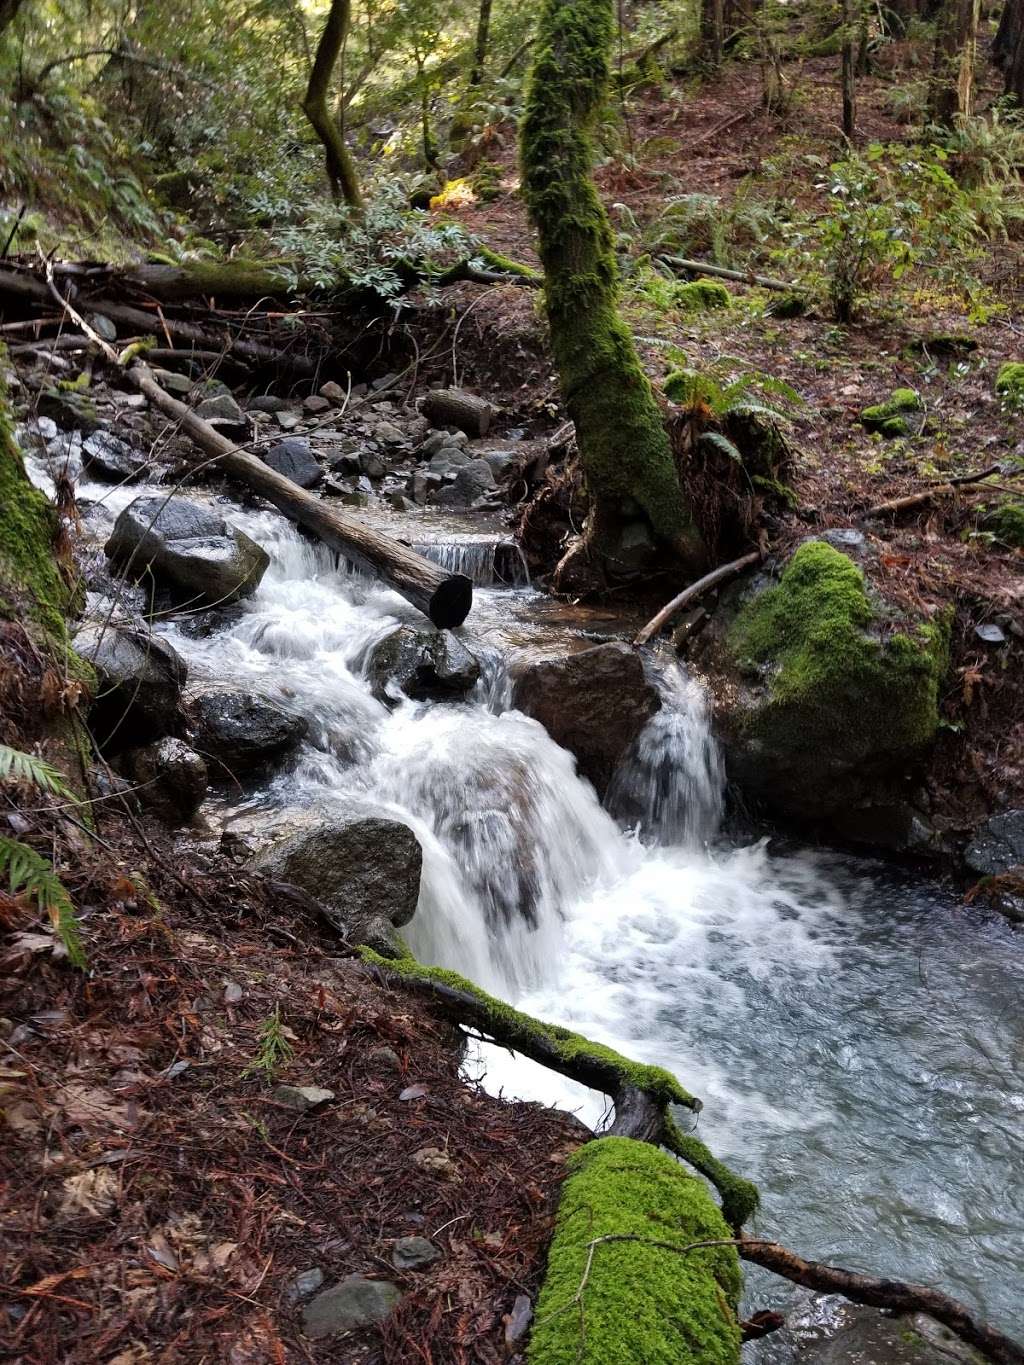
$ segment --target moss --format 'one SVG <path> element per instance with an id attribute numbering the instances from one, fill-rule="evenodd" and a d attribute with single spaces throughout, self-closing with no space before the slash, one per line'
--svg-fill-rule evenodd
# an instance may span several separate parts
<path id="1" fill-rule="evenodd" d="M 768 302 L 765 308 L 766 315 L 782 320 L 803 316 L 807 312 L 808 306 L 806 298 L 797 292 L 788 292 L 776 296 Z"/>
<path id="2" fill-rule="evenodd" d="M 995 393 L 1000 398 L 1011 408 L 1016 408 L 1024 405 L 1024 362 L 1011 361 L 1003 364 L 998 372 L 995 382 Z"/>
<path id="3" fill-rule="evenodd" d="M 602 1044 L 594 1042 L 563 1027 L 537 1020 L 485 992 L 468 979 L 448 969 L 423 965 L 411 956 L 390 960 L 364 945 L 360 950 L 363 959 L 407 980 L 417 982 L 436 982 L 472 996 L 494 1022 L 501 1025 L 505 1041 L 514 1047 L 514 1033 L 523 1038 L 538 1037 L 551 1045 L 567 1063 L 581 1057 L 592 1058 L 615 1071 L 623 1083 L 645 1090 L 662 1103 L 675 1104 L 692 1109 L 700 1109 L 700 1101 L 687 1092 L 671 1074 L 662 1068 L 633 1061 Z"/>
<path id="4" fill-rule="evenodd" d="M 474 255 L 492 269 L 538 283 L 544 279 L 541 273 L 531 267 L 518 262 L 492 249 L 481 242 L 474 247 Z"/>
<path id="5" fill-rule="evenodd" d="M 901 388 L 894 391 L 885 402 L 863 409 L 859 420 L 866 430 L 888 437 L 908 435 L 910 428 L 903 414 L 921 411 L 922 405 L 920 398 L 912 389 Z"/>
<path id="6" fill-rule="evenodd" d="M 735 1247 L 719 1246 L 682 1250 L 697 1241 L 728 1240 L 731 1234 L 701 1181 L 685 1174 L 671 1158 L 651 1146 L 627 1139 L 610 1137 L 587 1143 L 571 1158 L 527 1357 L 532 1365 L 738 1365 L 741 1335 L 736 1315 L 742 1280 Z M 636 1239 L 590 1245 L 600 1237 Z"/>
<path id="7" fill-rule="evenodd" d="M 731 308 L 732 296 L 727 288 L 718 281 L 700 278 L 691 282 L 678 284 L 672 289 L 673 304 L 684 313 L 694 314 Z"/>
<path id="8" fill-rule="evenodd" d="M 729 647 L 743 668 L 770 667 L 768 705 L 756 709 L 746 723 L 775 748 L 829 757 L 839 749 L 850 759 L 881 754 L 910 755 L 930 742 L 938 728 L 938 686 L 948 667 L 950 620 L 920 625 L 913 634 L 895 633 L 883 640 L 861 569 L 825 541 L 810 541 L 798 548 L 777 585 L 754 598 L 739 614 L 729 635 Z"/>
<path id="9" fill-rule="evenodd" d="M 566 407 L 575 424 L 585 476 L 592 502 L 591 541 L 597 548 L 609 549 L 620 531 L 627 499 L 639 504 L 657 536 L 700 559 L 700 536 L 683 496 L 665 428 L 649 381 L 640 364 L 630 331 L 618 312 L 620 286 L 612 229 L 591 177 L 593 128 L 602 113 L 609 83 L 609 56 L 616 29 L 614 0 L 544 0 L 522 128 L 521 151 L 524 193 L 545 273 L 545 294 L 550 334 Z"/>
<path id="10" fill-rule="evenodd" d="M 985 529 L 993 534 L 997 540 L 1010 547 L 1024 548 L 1024 499 L 1009 496 L 1003 499 L 993 508 L 986 512 L 982 523 Z"/>
<path id="11" fill-rule="evenodd" d="M 711 1153 L 710 1149 L 694 1135 L 683 1131 L 670 1115 L 666 1115 L 664 1134 L 665 1146 L 708 1179 L 717 1190 L 722 1201 L 722 1216 L 732 1228 L 738 1230 L 754 1215 L 760 1204 L 760 1195 L 756 1185 L 735 1173 Z"/>

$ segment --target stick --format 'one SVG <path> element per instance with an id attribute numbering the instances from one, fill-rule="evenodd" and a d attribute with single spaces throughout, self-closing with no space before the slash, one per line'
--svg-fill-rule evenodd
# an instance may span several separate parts
<path id="1" fill-rule="evenodd" d="M 949 479 L 920 492 L 885 501 L 870 508 L 863 515 L 864 519 L 895 513 L 925 504 L 937 497 L 948 496 L 956 492 L 957 488 L 964 485 L 977 483 L 996 474 L 1002 474 L 1001 465 L 995 465 L 983 471 Z"/>
<path id="2" fill-rule="evenodd" d="M 762 276 L 750 271 L 741 271 L 704 262 L 666 255 L 661 255 L 658 259 L 671 266 L 693 273 L 719 277 L 745 284 L 783 292 L 798 292 L 798 286 L 793 283 Z"/>
<path id="3" fill-rule="evenodd" d="M 761 560 L 762 551 L 752 551 L 736 560 L 718 567 L 686 588 L 661 609 L 637 634 L 633 641 L 635 647 L 645 646 L 665 625 L 687 605 L 701 596 L 719 583 L 737 574 Z"/>

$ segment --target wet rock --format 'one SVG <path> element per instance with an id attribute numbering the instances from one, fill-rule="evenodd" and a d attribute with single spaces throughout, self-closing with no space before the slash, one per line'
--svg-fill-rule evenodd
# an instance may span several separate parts
<path id="1" fill-rule="evenodd" d="M 272 415 L 284 410 L 289 406 L 288 401 L 277 395 L 268 394 L 255 397 L 249 401 L 248 406 L 251 411 Z"/>
<path id="2" fill-rule="evenodd" d="M 409 1236 L 398 1239 L 394 1244 L 392 1251 L 392 1264 L 400 1271 L 418 1270 L 423 1269 L 440 1259 L 441 1253 L 435 1245 L 422 1236 Z"/>
<path id="3" fill-rule="evenodd" d="M 159 585 L 167 587 L 178 601 L 187 604 L 221 605 L 254 594 L 270 561 L 265 551 L 242 532 L 230 526 L 220 514 L 182 498 L 153 498 L 140 498 L 120 513 L 105 549 L 110 560 L 137 581 L 150 573 Z"/>
<path id="4" fill-rule="evenodd" d="M 384 1321 L 401 1301 L 401 1291 L 392 1283 L 380 1280 L 370 1280 L 360 1275 L 350 1275 L 338 1284 L 319 1294 L 308 1304 L 303 1313 L 303 1330 L 307 1336 L 317 1339 L 374 1325 Z"/>
<path id="5" fill-rule="evenodd" d="M 272 845 L 257 860 L 257 868 L 271 880 L 293 884 L 339 914 L 349 940 L 392 955 L 397 951 L 392 931 L 413 919 L 418 901 L 422 856 L 417 839 L 408 827 L 392 819 L 356 810 L 311 823 Z"/>
<path id="6" fill-rule="evenodd" d="M 373 480 L 383 479 L 387 471 L 386 464 L 379 454 L 372 450 L 364 450 L 360 456 L 360 469 L 367 477 Z"/>
<path id="7" fill-rule="evenodd" d="M 362 469 L 359 450 L 346 449 L 331 454 L 329 458 L 329 465 L 333 472 L 346 476 L 358 476 Z"/>
<path id="8" fill-rule="evenodd" d="M 1024 864 L 1024 809 L 1013 809 L 992 817 L 976 832 L 965 853 L 965 862 L 972 871 L 983 876 L 995 876 Z"/>
<path id="9" fill-rule="evenodd" d="M 489 467 L 496 481 L 500 482 L 514 472 L 519 467 L 520 457 L 517 453 L 505 450 L 494 450 L 483 453 L 482 457 Z"/>
<path id="10" fill-rule="evenodd" d="M 388 494 L 387 500 L 392 509 L 401 512 L 414 510 L 416 503 L 401 492 L 394 490 Z"/>
<path id="11" fill-rule="evenodd" d="M 87 437 L 82 444 L 82 457 L 83 467 L 92 477 L 113 482 L 131 482 L 139 480 L 148 472 L 150 464 L 147 453 L 130 445 L 124 440 L 101 428 Z"/>
<path id="12" fill-rule="evenodd" d="M 94 331 L 104 340 L 111 344 L 117 340 L 117 328 L 113 321 L 104 315 L 95 312 L 89 320 Z"/>
<path id="13" fill-rule="evenodd" d="M 647 522 L 638 520 L 628 523 L 624 526 L 611 556 L 616 572 L 625 575 L 635 575 L 649 568 L 656 554 L 656 544 Z"/>
<path id="14" fill-rule="evenodd" d="M 189 376 L 165 369 L 155 369 L 154 377 L 159 385 L 169 393 L 181 397 L 190 395 L 194 387 L 194 382 Z"/>
<path id="15" fill-rule="evenodd" d="M 233 433 L 240 433 L 247 430 L 245 416 L 237 402 L 229 393 L 221 393 L 204 399 L 196 410 L 196 416 L 221 430 Z"/>
<path id="16" fill-rule="evenodd" d="M 172 822 L 187 821 L 193 816 L 204 798 L 208 782 L 207 768 L 203 758 L 179 738 L 167 737 L 154 744 L 131 750 L 122 761 L 123 770 L 137 786 L 136 794 L 141 803 Z"/>
<path id="17" fill-rule="evenodd" d="M 75 650 L 96 669 L 98 685 L 95 699 L 90 709 L 90 723 L 102 748 L 119 749 L 174 732 L 181 724 L 179 701 L 187 675 L 186 663 L 169 644 L 145 631 L 109 625 L 86 625 L 74 638 Z"/>
<path id="18" fill-rule="evenodd" d="M 274 1102 L 300 1112 L 308 1112 L 335 1099 L 335 1091 L 315 1086 L 303 1086 L 279 1085 L 272 1091 L 271 1098 Z"/>
<path id="19" fill-rule="evenodd" d="M 495 489 L 495 478 L 490 466 L 485 460 L 477 459 L 468 462 L 459 469 L 454 484 L 454 493 L 468 505 Z"/>
<path id="20" fill-rule="evenodd" d="M 448 434 L 444 431 L 432 431 L 420 444 L 414 452 L 417 458 L 422 460 L 431 458 L 448 444 Z"/>
<path id="21" fill-rule="evenodd" d="M 836 1334 L 828 1339 L 804 1343 L 794 1356 L 799 1365 L 982 1365 L 983 1358 L 939 1324 L 923 1315 L 892 1317 L 872 1309 L 845 1306 L 841 1313 L 845 1323 Z"/>
<path id="22" fill-rule="evenodd" d="M 219 779 L 227 773 L 237 775 L 252 772 L 278 759 L 296 747 L 308 730 L 308 721 L 303 717 L 291 715 L 263 696 L 241 691 L 212 691 L 196 697 L 191 707 L 196 725 L 196 743 L 214 762 L 213 777 Z"/>
<path id="23" fill-rule="evenodd" d="M 94 403 L 85 393 L 49 388 L 40 393 L 37 405 L 37 413 L 54 421 L 58 428 L 65 431 L 77 430 L 88 436 L 101 426 Z"/>
<path id="24" fill-rule="evenodd" d="M 425 505 L 432 501 L 437 492 L 443 487 L 444 480 L 441 474 L 420 470 L 416 470 L 411 477 L 408 486 L 408 490 L 414 502 L 420 505 Z"/>
<path id="25" fill-rule="evenodd" d="M 365 673 L 378 700 L 393 701 L 401 694 L 417 699 L 428 698 L 441 699 L 462 696 L 475 684 L 480 675 L 480 662 L 452 631 L 418 630 L 403 625 L 375 646 L 367 659 Z"/>
<path id="26" fill-rule="evenodd" d="M 430 458 L 429 468 L 430 472 L 454 478 L 459 468 L 463 467 L 471 463 L 471 457 L 464 451 L 456 447 L 445 446 Z"/>
<path id="27" fill-rule="evenodd" d="M 309 442 L 302 437 L 290 437 L 270 447 L 262 457 L 267 465 L 302 488 L 311 489 L 321 481 L 323 474 L 321 467 L 312 454 Z"/>
<path id="28" fill-rule="evenodd" d="M 580 772 L 603 796 L 615 771 L 651 717 L 660 709 L 661 700 L 657 689 L 646 678 L 640 656 L 626 644 L 611 642 L 562 658 L 529 663 L 514 681 L 514 706 L 541 722 L 555 741 L 575 755 Z"/>

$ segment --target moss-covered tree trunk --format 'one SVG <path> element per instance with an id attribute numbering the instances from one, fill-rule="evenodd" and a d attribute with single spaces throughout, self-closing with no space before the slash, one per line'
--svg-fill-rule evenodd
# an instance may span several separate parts
<path id="1" fill-rule="evenodd" d="M 344 48 L 351 21 L 351 0 L 332 0 L 325 26 L 318 45 L 303 104 L 303 111 L 324 146 L 327 172 L 333 194 L 354 209 L 362 208 L 363 201 L 358 177 L 341 129 L 331 114 L 329 107 L 330 84 L 337 61 Z"/>
<path id="2" fill-rule="evenodd" d="M 619 283 L 610 225 L 591 178 L 591 132 L 603 106 L 609 82 L 609 55 L 615 30 L 613 0 L 545 0 L 522 132 L 521 158 L 526 199 L 545 272 L 545 295 L 552 344 L 566 406 L 575 426 L 591 507 L 584 543 L 585 550 L 613 569 L 626 524 L 644 519 L 656 537 L 696 567 L 703 559 L 701 540 L 685 500 L 657 401 L 639 362 L 632 336 L 618 312 Z"/>
<path id="3" fill-rule="evenodd" d="M 482 81 L 488 52 L 490 26 L 492 10 L 492 0 L 480 0 L 473 61 L 469 82 L 470 86 L 476 86 Z"/>

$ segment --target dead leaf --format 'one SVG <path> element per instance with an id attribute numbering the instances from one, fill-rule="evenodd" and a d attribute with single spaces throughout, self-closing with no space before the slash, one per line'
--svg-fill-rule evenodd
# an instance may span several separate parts
<path id="1" fill-rule="evenodd" d="M 152 1259 L 169 1271 L 177 1272 L 179 1265 L 178 1259 L 163 1233 L 157 1232 L 151 1236 L 150 1240 L 145 1249 Z"/>
<path id="2" fill-rule="evenodd" d="M 119 1184 L 117 1178 L 108 1168 L 100 1167 L 68 1177 L 62 1183 L 63 1197 L 57 1216 L 64 1218 L 75 1217 L 82 1214 L 92 1217 L 106 1217 L 117 1207 Z"/>

